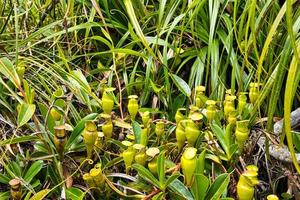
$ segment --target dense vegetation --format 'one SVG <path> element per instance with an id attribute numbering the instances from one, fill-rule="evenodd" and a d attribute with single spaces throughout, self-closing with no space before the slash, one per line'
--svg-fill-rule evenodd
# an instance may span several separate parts
<path id="1" fill-rule="evenodd" d="M 296 155 L 300 148 L 300 138 L 290 120 L 291 112 L 300 105 L 300 71 L 299 67 L 300 49 L 300 11 L 298 1 L 252 0 L 245 1 L 235 0 L 98 0 L 0 0 L 0 9 L 0 199 L 99 199 L 231 199 L 264 199 L 272 193 L 283 199 L 299 198 L 300 183 L 299 176 L 300 169 Z M 272 150 L 274 145 L 288 152 L 288 158 L 285 162 L 277 158 Z M 273 134 L 273 124 L 281 118 L 285 118 L 280 135 Z M 275 195 L 267 199 L 278 199 Z"/>

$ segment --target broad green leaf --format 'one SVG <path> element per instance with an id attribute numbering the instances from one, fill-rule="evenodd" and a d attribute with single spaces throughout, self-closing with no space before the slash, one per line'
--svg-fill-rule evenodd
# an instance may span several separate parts
<path id="1" fill-rule="evenodd" d="M 68 77 L 68 79 L 70 83 L 70 87 L 72 87 L 77 98 L 79 98 L 82 102 L 88 106 L 91 111 L 91 109 L 90 99 L 89 95 L 93 97 L 95 100 L 99 102 L 100 101 L 97 96 L 93 93 L 92 92 L 88 82 L 86 78 L 80 69 L 76 70 L 73 70 Z"/>
<path id="2" fill-rule="evenodd" d="M 123 158 L 121 157 L 117 157 L 111 160 L 103 167 L 108 168 L 109 168 L 116 165 L 117 164 L 123 161 Z"/>
<path id="3" fill-rule="evenodd" d="M 176 97 L 173 101 L 171 110 L 171 114 L 173 121 L 177 110 L 178 109 L 184 107 L 185 99 L 186 101 L 186 96 L 183 94 L 178 94 L 180 95 L 176 95 Z"/>
<path id="4" fill-rule="evenodd" d="M 7 184 L 9 183 L 10 179 L 11 178 L 1 173 L 0 174 L 0 183 Z"/>
<path id="5" fill-rule="evenodd" d="M 211 160 L 219 164 L 222 164 L 220 158 L 217 156 L 213 154 L 206 154 L 205 157 L 206 158 Z"/>
<path id="6" fill-rule="evenodd" d="M 5 191 L 7 192 L 0 192 L 0 199 L 3 200 L 9 200 L 10 198 L 10 191 Z"/>
<path id="7" fill-rule="evenodd" d="M 187 83 L 181 78 L 178 76 L 174 74 L 170 74 L 172 79 L 177 87 L 178 87 L 179 90 L 188 97 L 190 97 L 191 93 L 191 90 Z"/>
<path id="8" fill-rule="evenodd" d="M 230 155 L 233 155 L 238 149 L 238 145 L 236 144 L 232 144 L 229 149 Z"/>
<path id="9" fill-rule="evenodd" d="M 227 153 L 229 153 L 229 148 L 231 147 L 227 146 L 227 144 L 225 138 L 225 134 L 222 128 L 220 128 L 215 122 L 213 123 L 212 123 L 211 127 L 213 132 L 216 136 L 222 147 L 225 151 Z"/>
<path id="10" fill-rule="evenodd" d="M 43 162 L 42 160 L 38 160 L 31 164 L 30 168 L 27 171 L 23 178 L 26 182 L 30 183 L 33 178 L 39 173 L 43 166 Z"/>
<path id="11" fill-rule="evenodd" d="M 40 139 L 36 136 L 26 135 L 25 136 L 15 137 L 4 140 L 3 139 L 0 143 L 0 146 L 3 146 L 7 144 L 14 144 L 18 143 L 29 142 L 34 141 Z"/>
<path id="12" fill-rule="evenodd" d="M 83 74 L 81 70 L 73 70 L 71 73 L 72 76 L 69 77 L 72 78 L 76 80 L 79 84 L 79 86 L 78 84 L 79 88 L 84 88 L 87 92 L 91 92 L 91 89 L 88 82 Z"/>
<path id="13" fill-rule="evenodd" d="M 151 87 L 155 93 L 159 94 L 161 92 L 159 91 L 163 91 L 161 90 L 165 87 L 163 86 L 159 88 L 158 88 L 154 82 L 150 79 L 150 83 Z"/>
<path id="14" fill-rule="evenodd" d="M 174 173 L 170 176 L 169 176 L 164 184 L 164 188 L 168 187 L 169 183 L 170 184 L 176 179 L 182 175 L 178 172 L 176 172 Z"/>
<path id="15" fill-rule="evenodd" d="M 65 149 L 69 149 L 74 142 L 76 142 L 76 139 L 79 137 L 85 126 L 85 124 L 87 121 L 96 119 L 96 118 L 98 115 L 98 113 L 92 113 L 83 118 L 81 120 L 75 127 L 69 138 Z"/>
<path id="16" fill-rule="evenodd" d="M 59 184 L 61 179 L 60 179 L 59 175 L 56 171 L 55 167 L 52 165 L 48 165 L 47 168 L 47 172 L 46 176 L 50 178 L 51 182 L 55 185 Z"/>
<path id="17" fill-rule="evenodd" d="M 39 140 L 37 140 L 34 145 L 34 148 L 38 151 L 35 153 L 31 155 L 34 156 L 32 155 L 36 156 L 36 154 L 40 155 L 44 155 L 44 156 L 49 154 L 48 150 L 47 149 L 43 143 Z M 37 157 L 39 157 L 38 155 Z"/>
<path id="18" fill-rule="evenodd" d="M 192 195 L 185 185 L 180 181 L 177 179 L 175 179 L 175 180 L 171 182 L 168 186 L 170 189 L 185 199 L 190 200 L 194 200 L 193 196 Z"/>
<path id="19" fill-rule="evenodd" d="M 206 193 L 209 186 L 210 182 L 208 178 L 202 174 L 199 174 L 195 173 L 195 179 L 191 189 L 195 199 L 200 200 L 204 200 L 205 198 Z"/>
<path id="20" fill-rule="evenodd" d="M 155 186 L 159 188 L 161 188 L 160 183 L 154 176 L 150 171 L 143 166 L 139 164 L 133 164 L 132 167 L 134 169 L 139 173 L 140 177 L 149 182 Z"/>
<path id="21" fill-rule="evenodd" d="M 206 150 L 203 150 L 200 154 L 197 160 L 197 167 L 195 173 L 198 173 L 203 174 L 205 169 L 205 160 Z"/>
<path id="22" fill-rule="evenodd" d="M 34 88 L 30 86 L 26 80 L 24 79 L 22 80 L 23 86 L 22 84 L 23 88 L 25 95 L 23 95 L 27 98 L 25 98 L 27 103 L 29 104 L 33 104 L 36 92 Z"/>
<path id="23" fill-rule="evenodd" d="M 85 194 L 85 192 L 84 192 L 78 188 L 72 187 L 70 189 L 69 187 L 66 191 L 67 199 L 74 200 L 82 200 L 84 198 Z"/>
<path id="24" fill-rule="evenodd" d="M 226 190 L 230 180 L 230 177 L 228 173 L 224 173 L 224 174 L 219 175 L 212 185 L 210 186 L 209 191 L 208 191 L 205 199 L 208 200 L 218 200 L 221 196 Z"/>
<path id="25" fill-rule="evenodd" d="M 140 194 L 130 195 L 128 195 L 119 190 L 109 179 L 106 179 L 106 182 L 111 189 L 112 189 L 114 193 L 119 194 L 121 196 L 131 199 L 142 199 L 146 196 Z"/>
<path id="26" fill-rule="evenodd" d="M 141 138 L 141 131 L 142 131 L 140 126 L 138 122 L 134 121 L 133 120 L 132 125 L 135 138 L 135 142 L 138 144 L 140 144 Z"/>
<path id="27" fill-rule="evenodd" d="M 198 157 L 197 162 L 197 166 L 195 172 L 195 179 L 193 184 L 191 188 L 191 190 L 193 194 L 195 199 L 204 200 L 206 192 L 209 186 L 209 179 L 205 176 L 204 176 L 205 160 L 206 150 L 203 150 Z"/>
<path id="28" fill-rule="evenodd" d="M 164 198 L 164 193 L 163 192 L 159 192 L 159 193 L 155 195 L 150 199 L 155 200 L 163 200 Z"/>
<path id="29" fill-rule="evenodd" d="M 41 186 L 41 183 L 39 179 L 34 180 L 31 184 L 32 188 L 37 188 L 35 187 Z"/>
<path id="30" fill-rule="evenodd" d="M 293 140 L 295 147 L 296 148 L 299 153 L 300 151 L 300 134 L 299 136 L 300 133 L 298 132 L 296 132 L 292 131 L 293 136 Z"/>
<path id="31" fill-rule="evenodd" d="M 36 107 L 34 104 L 28 104 L 24 103 L 20 105 L 18 112 L 18 117 L 17 124 L 18 122 L 18 127 L 20 127 L 24 125 L 30 120 L 33 115 L 35 111 Z"/>
<path id="32" fill-rule="evenodd" d="M 24 200 L 29 200 L 32 194 L 32 192 L 28 192 L 24 198 Z"/>
<path id="33" fill-rule="evenodd" d="M 7 78 L 18 88 L 21 86 L 21 82 L 17 73 L 12 63 L 8 58 L 4 57 L 2 58 L 0 58 L 0 73 L 1 73 Z"/>
<path id="34" fill-rule="evenodd" d="M 22 175 L 22 170 L 20 164 L 19 165 L 18 161 L 12 161 L 12 163 L 11 161 L 9 165 L 10 167 L 10 168 L 17 177 L 21 177 Z"/>
<path id="35" fill-rule="evenodd" d="M 157 161 L 158 179 L 159 177 L 160 186 L 162 187 L 164 186 L 165 178 L 165 151 L 162 151 L 159 155 Z"/>
<path id="36" fill-rule="evenodd" d="M 47 126 L 50 131 L 50 132 L 54 133 L 54 131 L 55 121 L 50 113 L 49 114 L 47 120 Z M 47 106 L 42 103 L 38 103 L 38 108 L 42 115 L 44 119 L 45 120 L 48 110 L 49 110 Z"/>

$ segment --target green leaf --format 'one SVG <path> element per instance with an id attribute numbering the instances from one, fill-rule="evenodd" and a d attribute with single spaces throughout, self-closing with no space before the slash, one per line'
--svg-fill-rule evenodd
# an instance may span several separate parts
<path id="1" fill-rule="evenodd" d="M 229 149 L 230 155 L 233 155 L 238 149 L 238 145 L 236 144 L 232 144 Z"/>
<path id="2" fill-rule="evenodd" d="M 41 160 L 37 160 L 39 161 L 35 161 L 30 167 L 27 171 L 24 177 L 23 177 L 26 182 L 30 183 L 33 178 L 39 173 L 43 166 L 43 161 Z"/>
<path id="3" fill-rule="evenodd" d="M 48 165 L 47 168 L 47 177 L 49 177 L 51 181 L 54 185 L 56 185 L 60 183 L 60 179 L 59 175 L 56 170 L 54 166 L 52 165 Z"/>
<path id="4" fill-rule="evenodd" d="M 38 140 L 40 139 L 36 136 L 26 135 L 25 136 L 15 137 L 4 140 L 3 139 L 0 143 L 0 146 L 3 146 L 7 144 L 13 144 L 27 142 Z"/>
<path id="5" fill-rule="evenodd" d="M 187 83 L 181 78 L 178 76 L 174 74 L 170 74 L 172 79 L 173 80 L 175 84 L 182 93 L 189 97 L 191 94 L 191 90 Z"/>
<path id="6" fill-rule="evenodd" d="M 121 157 L 117 157 L 113 159 L 108 162 L 105 166 L 105 168 L 109 168 L 116 165 L 117 164 L 123 161 L 123 158 Z"/>
<path id="7" fill-rule="evenodd" d="M 22 170 L 20 164 L 16 161 L 12 161 L 12 163 L 11 161 L 9 165 L 10 167 L 10 168 L 17 177 L 21 177 L 22 175 Z"/>
<path id="8" fill-rule="evenodd" d="M 47 126 L 50 131 L 50 132 L 54 133 L 54 131 L 55 121 L 50 113 L 49 114 L 47 120 Z M 38 108 L 42 115 L 44 119 L 45 120 L 48 110 L 49 110 L 47 106 L 42 103 L 38 103 L 37 106 L 38 104 Z"/>
<path id="9" fill-rule="evenodd" d="M 70 83 L 70 87 L 72 87 L 77 98 L 79 98 L 82 102 L 88 106 L 91 111 L 91 107 L 89 95 L 91 95 L 95 100 L 99 101 L 98 97 L 93 93 L 92 93 L 91 89 L 87 80 L 83 74 L 81 70 L 77 69 L 79 70 L 73 70 L 68 77 L 68 79 Z"/>
<path id="10" fill-rule="evenodd" d="M 173 101 L 171 109 L 171 114 L 173 121 L 177 110 L 178 109 L 184 107 L 185 99 L 186 101 L 186 96 L 183 94 L 178 94 L 180 95 L 176 95 L 176 97 Z"/>
<path id="11" fill-rule="evenodd" d="M 104 44 L 111 49 L 113 48 L 110 42 L 104 38 L 100 36 L 94 36 L 90 37 L 91 40 L 95 40 L 99 41 L 103 44 Z"/>
<path id="12" fill-rule="evenodd" d="M 66 191 L 67 199 L 76 200 L 82 200 L 84 198 L 85 194 L 85 192 L 84 192 L 78 188 L 72 187 L 70 189 L 69 187 Z"/>
<path id="13" fill-rule="evenodd" d="M 143 106 L 148 103 L 149 96 L 151 91 L 149 86 L 151 78 L 151 72 L 154 67 L 154 62 L 152 57 L 149 57 L 148 62 L 147 60 L 146 71 L 144 81 L 144 89 L 140 99 L 141 106 Z"/>
<path id="14" fill-rule="evenodd" d="M 192 195 L 185 185 L 180 181 L 177 179 L 175 179 L 175 180 L 171 182 L 168 186 L 170 189 L 185 199 L 190 200 L 194 200 L 193 196 Z"/>
<path id="15" fill-rule="evenodd" d="M 0 199 L 3 200 L 9 200 L 10 198 L 10 192 L 8 191 L 4 192 L 0 192 Z"/>
<path id="16" fill-rule="evenodd" d="M 154 53 L 147 42 L 145 37 L 140 26 L 136 17 L 135 12 L 133 7 L 132 2 L 131 0 L 124 0 L 124 3 L 129 17 L 133 26 L 136 31 L 136 33 L 139 37 L 141 41 L 150 54 L 154 57 L 156 57 Z"/>
<path id="17" fill-rule="evenodd" d="M 176 172 L 174 173 L 170 176 L 168 177 L 164 185 L 164 188 L 168 187 L 169 183 L 170 184 L 176 179 L 182 175 L 178 172 Z"/>
<path id="18" fill-rule="evenodd" d="M 31 195 L 32 195 L 32 192 L 28 192 L 24 198 L 24 200 L 29 200 Z"/>
<path id="19" fill-rule="evenodd" d="M 22 105 L 21 103 L 18 113 L 18 117 L 17 124 L 18 122 L 18 127 L 20 127 L 24 125 L 30 120 L 33 115 L 35 111 L 36 107 L 34 104 L 29 104 L 23 103 Z"/>
<path id="20" fill-rule="evenodd" d="M 40 191 L 30 198 L 30 200 L 39 200 L 43 199 L 49 194 L 51 190 L 49 189 L 45 189 Z"/>
<path id="21" fill-rule="evenodd" d="M 231 147 L 227 146 L 227 144 L 225 138 L 225 133 L 214 121 L 211 126 L 213 132 L 216 136 L 222 147 L 228 155 L 229 152 L 229 148 Z"/>
<path id="22" fill-rule="evenodd" d="M 195 198 L 195 199 L 200 200 L 204 200 L 206 194 L 207 188 L 208 190 L 209 184 L 210 182 L 208 178 L 202 174 L 199 174 L 195 173 L 195 180 L 192 186 L 192 192 Z"/>
<path id="23" fill-rule="evenodd" d="M 140 144 L 141 138 L 141 131 L 142 131 L 140 126 L 138 122 L 134 121 L 133 120 L 132 125 L 135 138 L 135 142 L 138 144 Z"/>
<path id="24" fill-rule="evenodd" d="M 98 115 L 98 113 L 92 113 L 88 115 L 80 120 L 80 121 L 75 127 L 73 131 L 70 136 L 66 145 L 66 149 L 68 149 L 72 146 L 71 145 L 75 143 L 77 138 L 79 137 L 85 126 L 85 124 L 87 121 L 96 119 Z"/>
<path id="25" fill-rule="evenodd" d="M 258 82 L 260 82 L 260 78 L 263 66 L 263 61 L 264 63 L 265 57 L 266 55 L 273 38 L 277 31 L 276 30 L 280 23 L 286 11 L 286 3 L 284 3 L 284 4 L 281 8 L 276 17 L 269 31 L 264 43 L 261 54 L 258 61 L 257 70 L 258 78 Z"/>
<path id="26" fill-rule="evenodd" d="M 217 156 L 213 154 L 207 154 L 206 153 L 205 158 L 212 160 L 212 161 L 217 163 L 221 165 L 222 164 L 220 158 Z"/>
<path id="27" fill-rule="evenodd" d="M 142 166 L 143 165 L 137 164 L 133 164 L 132 167 L 134 169 L 139 173 L 139 176 L 145 180 L 149 182 L 155 186 L 161 189 L 160 183 L 149 170 Z"/>
<path id="28" fill-rule="evenodd" d="M 11 178 L 1 173 L 0 174 L 0 183 L 7 184 L 9 183 L 10 179 Z"/>
<path id="29" fill-rule="evenodd" d="M 35 179 L 31 184 L 32 188 L 37 188 L 35 187 L 41 186 L 41 183 L 39 179 Z"/>
<path id="30" fill-rule="evenodd" d="M 159 180 L 161 187 L 164 187 L 165 177 L 165 151 L 162 151 L 159 155 L 157 160 L 157 164 L 158 174 Z"/>
<path id="31" fill-rule="evenodd" d="M 206 150 L 203 150 L 200 154 L 197 160 L 197 164 L 195 172 L 195 180 L 191 188 L 191 190 L 195 199 L 204 200 L 206 192 L 209 186 L 209 179 L 205 176 L 203 175 L 205 166 L 205 160 Z"/>
<path id="32" fill-rule="evenodd" d="M 163 91 L 161 90 L 165 87 L 163 86 L 159 88 L 158 88 L 154 82 L 150 79 L 150 84 L 154 92 L 158 94 L 161 92 L 159 91 Z"/>
<path id="33" fill-rule="evenodd" d="M 0 58 L 0 73 L 1 73 L 7 78 L 18 88 L 21 86 L 21 82 L 17 73 L 12 63 L 8 58 L 4 57 L 2 58 Z"/>
<path id="34" fill-rule="evenodd" d="M 128 129 L 132 129 L 132 126 L 128 123 L 120 120 L 120 119 L 117 119 L 113 120 L 114 127 L 115 126 L 122 128 Z"/>
<path id="35" fill-rule="evenodd" d="M 219 175 L 215 181 L 214 182 L 209 189 L 209 190 L 205 199 L 208 200 L 216 200 L 220 198 L 221 196 L 226 190 L 229 183 L 230 177 L 228 173 L 224 173 L 224 174 Z"/>
<path id="36" fill-rule="evenodd" d="M 71 73 L 72 76 L 68 77 L 71 79 L 75 79 L 78 84 L 79 84 L 78 87 L 79 88 L 84 88 L 86 92 L 91 92 L 91 89 L 88 82 L 85 77 L 81 71 L 82 70 L 73 70 Z"/>
<path id="37" fill-rule="evenodd" d="M 299 132 L 296 132 L 292 131 L 293 135 L 293 140 L 295 147 L 296 148 L 299 153 L 300 151 L 300 137 Z"/>
<path id="38" fill-rule="evenodd" d="M 163 200 L 164 198 L 164 192 L 159 192 L 159 193 L 155 195 L 150 199 L 155 200 Z"/>
<path id="39" fill-rule="evenodd" d="M 205 160 L 206 150 L 203 150 L 200 154 L 197 161 L 197 167 L 195 173 L 199 173 L 202 174 L 204 173 L 205 165 Z"/>
<path id="40" fill-rule="evenodd" d="M 289 150 L 291 155 L 292 161 L 298 173 L 300 173 L 300 167 L 296 157 L 291 129 L 291 112 L 293 99 L 294 99 L 297 87 L 299 80 L 297 77 L 297 73 L 299 69 L 299 62 L 296 56 L 296 54 L 295 53 L 290 64 L 290 67 L 288 73 L 284 97 L 284 128 L 286 135 L 288 147 Z M 300 44 L 298 47 L 298 51 L 300 51 Z"/>

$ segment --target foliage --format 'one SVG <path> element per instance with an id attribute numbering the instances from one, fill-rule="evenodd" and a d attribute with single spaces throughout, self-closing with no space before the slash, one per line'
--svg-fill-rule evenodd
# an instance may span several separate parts
<path id="1" fill-rule="evenodd" d="M 244 164 L 254 164 L 246 158 L 253 151 L 250 130 L 258 125 L 268 133 L 273 131 L 273 118 L 284 116 L 285 130 L 280 139 L 282 145 L 286 138 L 296 171 L 300 171 L 295 155 L 299 141 L 293 137 L 289 119 L 291 110 L 299 105 L 300 95 L 299 45 L 300 11 L 298 2 L 294 0 L 282 1 L 265 0 L 261 1 L 171 0 L 147 1 L 127 0 L 121 1 L 43 0 L 5 0 L 0 2 L 0 123 L 1 127 L 0 186 L 0 199 L 9 198 L 9 180 L 16 178 L 21 181 L 22 199 L 61 198 L 74 199 L 95 198 L 116 199 L 122 197 L 126 198 L 165 199 L 225 199 L 236 197 L 235 186 L 241 173 L 246 170 Z M 196 148 L 195 160 L 197 167 L 192 173 L 192 185 L 187 184 L 180 160 L 188 145 Z M 99 175 L 90 182 L 94 169 L 101 170 L 101 184 L 94 184 Z M 271 185 L 267 193 L 277 192 L 275 186 Z M 262 123 L 262 117 L 267 117 L 267 124 Z M 159 148 L 153 152 L 146 152 L 152 148 Z M 206 90 L 199 89 L 201 84 Z"/>

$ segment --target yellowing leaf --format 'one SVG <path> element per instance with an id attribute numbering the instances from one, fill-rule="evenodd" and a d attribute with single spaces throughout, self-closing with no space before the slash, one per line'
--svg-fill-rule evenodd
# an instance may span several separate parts
<path id="1" fill-rule="evenodd" d="M 132 23 L 134 28 L 135 28 L 137 35 L 140 37 L 141 41 L 150 54 L 154 57 L 156 57 L 154 53 L 147 42 L 145 37 L 140 26 L 136 17 L 135 12 L 133 7 L 132 2 L 131 0 L 124 0 L 124 3 L 129 17 Z"/>
<path id="2" fill-rule="evenodd" d="M 21 83 L 18 75 L 12 63 L 8 58 L 4 57 L 0 59 L 0 73 L 1 73 L 7 78 L 18 88 L 20 87 Z"/>
<path id="3" fill-rule="evenodd" d="M 45 198 L 51 190 L 49 189 L 45 189 L 40 191 L 30 198 L 30 200 L 40 200 Z"/>

